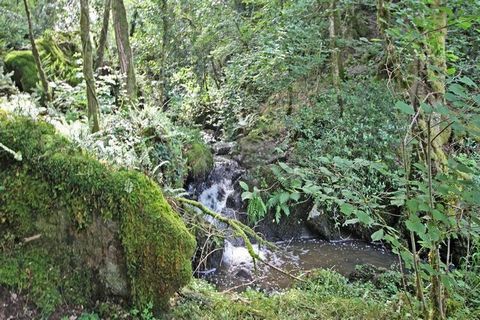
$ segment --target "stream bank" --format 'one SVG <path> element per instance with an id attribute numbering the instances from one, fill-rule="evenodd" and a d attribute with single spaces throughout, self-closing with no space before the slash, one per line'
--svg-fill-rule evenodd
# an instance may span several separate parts
<path id="1" fill-rule="evenodd" d="M 289 217 L 285 217 L 278 223 L 270 219 L 264 219 L 255 226 L 255 230 L 277 245 L 278 250 L 274 251 L 258 245 L 254 245 L 255 252 L 269 263 L 292 274 L 306 274 L 317 268 L 332 269 L 347 277 L 355 271 L 356 266 L 367 264 L 382 268 L 391 268 L 396 262 L 396 258 L 386 249 L 349 236 L 336 230 L 324 219 L 312 229 L 312 223 L 308 221 L 309 213 L 313 212 L 311 203 L 307 201 L 295 207 Z M 203 267 L 197 267 L 196 274 L 214 284 L 220 290 L 244 290 L 247 285 L 268 291 L 275 291 L 290 287 L 293 283 L 293 279 L 259 262 L 255 265 L 241 238 L 235 236 L 228 226 L 207 215 L 204 219 L 225 236 L 223 244 L 214 248 L 218 252 L 204 254 L 199 260 L 207 260 Z M 241 199 L 242 190 L 239 185 L 239 181 L 245 180 L 252 168 L 247 166 L 241 161 L 242 157 L 234 153 L 235 143 L 216 142 L 211 146 L 215 154 L 213 160 L 214 164 L 212 170 L 202 179 L 197 179 L 188 185 L 189 195 L 208 208 L 228 218 L 238 220 L 243 223 L 248 224 L 245 204 Z M 333 241 L 325 241 L 325 234 L 335 235 L 327 239 Z M 317 230 L 327 230 L 320 234 Z"/>

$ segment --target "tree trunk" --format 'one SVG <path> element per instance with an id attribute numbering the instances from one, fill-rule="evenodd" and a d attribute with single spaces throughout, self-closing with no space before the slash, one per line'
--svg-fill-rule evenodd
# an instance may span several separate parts
<path id="1" fill-rule="evenodd" d="M 169 32 L 168 13 L 167 0 L 162 0 L 161 4 L 162 18 L 162 33 L 163 31 L 162 38 L 161 50 L 160 63 L 160 93 L 159 91 L 160 100 L 164 106 L 166 104 L 165 98 L 166 96 L 165 92 L 166 86 L 166 78 L 165 65 L 167 54 L 167 43 L 169 39 Z"/>
<path id="2" fill-rule="evenodd" d="M 31 41 L 32 52 L 40 79 L 45 95 L 45 97 L 48 102 L 52 101 L 52 97 L 50 92 L 48 83 L 46 75 L 43 68 L 38 50 L 35 41 L 33 33 L 33 28 L 31 20 L 30 10 L 29 9 L 27 0 L 23 0 L 27 19 L 28 23 L 29 35 L 30 43 Z"/>
<path id="3" fill-rule="evenodd" d="M 106 50 L 108 32 L 110 15 L 111 4 L 111 0 L 105 0 L 102 27 L 99 42 L 97 52 L 97 57 L 95 63 L 95 71 L 103 66 L 104 56 L 105 48 Z"/>
<path id="4" fill-rule="evenodd" d="M 126 78 L 125 88 L 128 98 L 132 101 L 136 100 L 136 82 L 133 61 L 133 56 L 129 40 L 129 34 L 127 16 L 123 0 L 112 0 L 112 12 L 113 22 L 118 53 L 120 65 L 120 69 L 122 73 Z"/>
<path id="5" fill-rule="evenodd" d="M 443 0 L 434 0 L 431 4 L 432 18 L 434 25 L 433 32 L 430 32 L 426 41 L 426 54 L 429 61 L 427 65 L 427 78 L 429 89 L 428 101 L 435 111 L 436 106 L 445 105 L 445 77 L 447 72 L 446 63 L 446 51 L 447 19 L 446 12 L 441 9 L 444 5 Z M 445 172 L 448 159 L 442 146 L 448 141 L 450 134 L 448 130 L 442 131 L 445 128 L 439 124 L 441 120 L 445 120 L 439 113 L 433 112 L 430 119 L 428 119 L 428 144 L 429 171 L 432 171 L 432 165 L 439 172 Z M 440 277 L 440 262 L 439 245 L 437 242 L 429 254 L 429 263 L 436 273 L 431 278 L 432 285 L 431 290 L 432 312 L 431 319 L 445 319 L 444 300 L 443 292 L 444 290 Z M 433 196 L 430 190 L 430 205 L 433 209 Z M 430 126 L 433 124 L 438 124 L 440 125 Z M 429 185 L 431 189 L 431 181 Z"/>
<path id="6" fill-rule="evenodd" d="M 342 64 L 340 50 L 337 44 L 337 40 L 339 25 L 339 17 L 336 4 L 337 4 L 337 0 L 330 0 L 329 7 L 330 12 L 329 17 L 329 34 L 330 38 L 331 60 L 331 71 L 332 81 L 336 94 L 337 103 L 339 107 L 340 111 L 340 117 L 344 116 L 343 115 L 343 100 L 341 94 L 341 90 Z"/>
<path id="7" fill-rule="evenodd" d="M 80 20 L 82 48 L 83 66 L 83 71 L 86 84 L 86 88 L 88 108 L 88 117 L 90 129 L 92 133 L 99 131 L 99 120 L 98 101 L 96 96 L 95 81 L 93 74 L 93 59 L 92 46 L 90 36 L 89 0 L 80 0 L 81 15 Z"/>

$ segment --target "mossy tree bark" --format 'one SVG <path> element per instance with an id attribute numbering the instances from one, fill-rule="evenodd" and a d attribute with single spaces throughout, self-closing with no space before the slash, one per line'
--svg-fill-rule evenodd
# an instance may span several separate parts
<path id="1" fill-rule="evenodd" d="M 430 11 L 429 18 L 430 26 L 428 30 L 424 31 L 423 48 L 424 59 L 420 59 L 417 63 L 418 80 L 416 92 L 417 100 L 417 111 L 420 103 L 428 103 L 434 112 L 427 114 L 420 110 L 418 123 L 419 127 L 419 136 L 423 144 L 424 159 L 427 166 L 429 193 L 429 206 L 434 209 L 434 201 L 432 181 L 434 174 L 447 171 L 447 155 L 443 146 L 448 142 L 450 135 L 448 121 L 435 109 L 445 105 L 445 80 L 447 72 L 446 59 L 447 16 L 444 8 L 446 4 L 446 0 L 433 0 L 430 4 Z M 444 298 L 444 290 L 440 275 L 440 256 L 439 249 L 440 243 L 436 242 L 429 251 L 429 263 L 434 272 L 431 276 L 430 300 L 432 305 L 430 315 L 430 319 L 445 319 Z"/>
<path id="2" fill-rule="evenodd" d="M 123 0 L 112 0 L 112 15 L 118 54 L 121 72 L 126 76 L 125 88 L 128 98 L 132 101 L 136 100 L 136 81 L 134 68 L 132 51 L 129 40 L 129 27 L 127 19 L 126 11 Z"/>
<path id="3" fill-rule="evenodd" d="M 24 5 L 27 19 L 28 22 L 29 38 L 31 44 L 32 52 L 35 62 L 39 76 L 45 95 L 46 100 L 50 102 L 52 99 L 51 92 L 50 92 L 47 78 L 43 68 L 39 53 L 36 45 L 33 33 L 33 28 L 31 20 L 31 16 L 27 0 L 23 0 Z"/>
<path id="4" fill-rule="evenodd" d="M 99 112 L 98 101 L 96 96 L 95 81 L 93 73 L 93 59 L 92 46 L 90 36 L 89 0 L 81 0 L 80 2 L 81 14 L 80 19 L 81 31 L 80 29 L 82 45 L 83 68 L 83 72 L 86 84 L 86 88 L 88 108 L 88 116 L 90 129 L 92 133 L 99 131 Z"/>
<path id="5" fill-rule="evenodd" d="M 97 55 L 95 63 L 95 71 L 103 66 L 104 56 L 105 51 L 107 43 L 110 14 L 111 4 L 111 0 L 105 0 L 104 9 L 103 15 L 102 26 L 100 37 L 97 50 Z"/>
<path id="6" fill-rule="evenodd" d="M 342 69 L 343 68 L 342 63 L 340 49 L 338 46 L 338 34 L 340 21 L 339 16 L 337 5 L 337 0 L 330 0 L 329 5 L 330 14 L 329 15 L 329 33 L 330 39 L 331 61 L 331 71 L 332 81 L 336 94 L 337 103 L 339 108 L 341 118 L 343 116 L 344 106 L 343 99 L 341 95 Z"/>
<path id="7" fill-rule="evenodd" d="M 445 105 L 445 76 L 447 72 L 446 61 L 446 51 L 447 19 L 446 11 L 443 10 L 446 0 L 433 0 L 431 5 L 433 28 L 426 40 L 426 54 L 430 61 L 427 64 L 427 78 L 430 89 L 428 100 L 430 104 L 434 109 L 441 105 Z M 450 133 L 444 126 L 440 125 L 444 119 L 439 113 L 433 112 L 431 117 L 428 121 L 428 153 L 430 176 L 431 178 L 432 162 L 438 172 L 446 171 L 447 157 L 443 148 L 449 139 Z M 432 319 L 445 319 L 443 287 L 440 277 L 440 264 L 439 243 L 436 243 L 429 253 L 429 263 L 436 272 L 432 277 L 431 297 L 432 303 Z M 433 208 L 432 184 L 429 180 L 430 194 L 430 206 Z"/>

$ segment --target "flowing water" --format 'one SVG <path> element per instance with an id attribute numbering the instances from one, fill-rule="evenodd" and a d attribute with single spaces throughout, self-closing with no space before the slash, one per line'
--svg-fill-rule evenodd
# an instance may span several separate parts
<path id="1" fill-rule="evenodd" d="M 380 267 L 388 268 L 395 263 L 395 258 L 387 251 L 379 247 L 360 241 L 352 240 L 333 242 L 328 242 L 316 239 L 296 239 L 277 243 L 279 250 L 273 251 L 255 245 L 254 249 L 261 257 L 272 265 L 294 274 L 301 274 L 317 268 L 325 268 L 332 269 L 342 274 L 347 275 L 355 270 L 355 266 L 363 264 L 370 264 Z M 288 287 L 292 282 L 292 278 L 278 271 L 259 262 L 255 268 L 251 257 L 240 239 L 231 235 L 226 238 L 221 262 L 214 268 L 200 272 L 221 290 L 234 288 L 241 289 L 248 285 L 268 290 L 276 290 Z M 227 217 L 237 219 L 241 208 L 240 191 L 235 189 L 235 184 L 244 172 L 237 162 L 227 157 L 215 156 L 215 166 L 205 180 L 189 187 L 190 194 L 207 207 Z M 210 217 L 206 217 L 207 221 L 228 232 L 227 226 Z"/>
<path id="2" fill-rule="evenodd" d="M 266 249 L 260 249 L 260 255 L 271 264 L 284 270 L 297 275 L 319 268 L 325 268 L 334 270 L 346 276 L 353 272 L 357 265 L 368 264 L 388 268 L 397 261 L 390 253 L 383 249 L 361 241 L 353 241 L 330 242 L 314 239 L 277 243 L 279 250 L 274 252 Z M 222 263 L 215 272 L 208 279 L 216 285 L 220 291 L 235 287 L 241 289 L 245 284 L 268 290 L 275 290 L 286 288 L 292 284 L 292 278 L 258 261 L 255 273 L 252 260 L 243 246 L 235 247 L 228 242 L 224 250 Z"/>

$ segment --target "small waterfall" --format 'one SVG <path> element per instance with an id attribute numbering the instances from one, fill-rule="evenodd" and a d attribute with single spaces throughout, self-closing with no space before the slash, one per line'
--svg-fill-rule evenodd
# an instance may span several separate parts
<path id="1" fill-rule="evenodd" d="M 236 210 L 241 209 L 240 194 L 240 190 L 236 191 L 234 186 L 237 181 L 244 172 L 237 162 L 231 159 L 221 156 L 214 156 L 214 167 L 204 181 L 191 184 L 188 189 L 190 194 L 197 197 L 198 201 L 210 209 L 216 212 L 231 218 L 235 218 Z M 220 227 L 219 222 L 212 219 L 209 221 Z"/>
<path id="2" fill-rule="evenodd" d="M 394 260 L 382 250 L 380 250 L 363 243 L 330 243 L 319 240 L 304 240 L 300 238 L 276 243 L 282 250 L 273 252 L 258 245 L 254 245 L 254 251 L 265 260 L 275 266 L 291 272 L 303 270 L 310 270 L 317 267 L 334 268 L 346 275 L 354 270 L 355 265 L 363 263 L 370 263 L 380 266 L 389 266 Z M 215 262 L 208 266 L 209 270 L 199 270 L 198 274 L 207 277 L 220 288 L 226 289 L 254 283 L 257 287 L 269 290 L 275 290 L 286 287 L 291 283 L 291 279 L 280 273 L 261 264 L 257 264 L 257 272 L 254 272 L 254 265 L 251 257 L 242 240 L 234 236 L 228 226 L 209 216 L 204 216 L 207 221 L 225 233 L 226 237 L 221 258 L 214 258 Z M 242 220 L 245 216 L 242 212 L 241 189 L 238 185 L 238 181 L 245 172 L 237 162 L 227 156 L 216 155 L 214 159 L 214 167 L 204 181 L 193 182 L 188 188 L 189 194 L 207 207 L 216 212 L 232 219 Z"/>
<path id="3" fill-rule="evenodd" d="M 235 185 L 240 178 L 244 171 L 236 161 L 224 156 L 214 156 L 214 167 L 204 181 L 192 184 L 187 188 L 190 194 L 197 197 L 198 201 L 210 209 L 227 217 L 233 219 L 239 219 L 242 205 L 241 198 L 241 191 L 237 186 L 236 190 Z M 254 266 L 248 251 L 243 245 L 243 241 L 229 234 L 227 229 L 227 239 L 225 239 L 225 244 L 222 257 L 222 264 L 226 267 L 233 267 L 239 265 L 249 268 Z M 226 230 L 227 226 L 209 215 L 204 218 L 210 223 L 220 229 Z M 258 254 L 263 255 L 259 247 L 255 246 L 255 250 Z"/>

